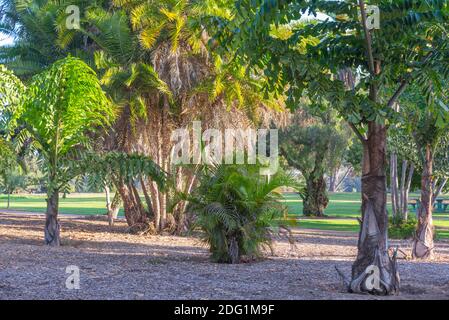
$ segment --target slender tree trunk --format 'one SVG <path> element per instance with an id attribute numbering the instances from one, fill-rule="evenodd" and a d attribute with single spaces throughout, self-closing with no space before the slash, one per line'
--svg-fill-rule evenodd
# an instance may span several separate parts
<path id="1" fill-rule="evenodd" d="M 393 166 L 394 172 L 394 179 L 393 181 L 395 193 L 395 206 L 396 210 L 395 214 L 397 218 L 401 218 L 401 201 L 399 185 L 398 180 L 398 162 L 397 155 L 395 152 L 394 157 L 394 162 Z"/>
<path id="2" fill-rule="evenodd" d="M 431 145 L 427 145 L 425 152 L 423 171 L 421 179 L 421 201 L 419 209 L 418 224 L 416 235 L 414 241 L 412 254 L 414 258 L 422 259 L 433 258 L 434 242 L 433 244 L 434 229 L 432 217 L 433 205 L 432 177 L 433 173 L 433 153 Z"/>
<path id="3" fill-rule="evenodd" d="M 399 289 L 399 277 L 396 267 L 396 260 L 391 258 L 388 253 L 388 237 L 387 232 L 388 228 L 387 203 L 386 174 L 386 135 L 387 131 L 386 126 L 373 122 L 368 122 L 368 137 L 364 143 L 362 189 L 362 218 L 358 244 L 358 255 L 352 267 L 352 280 L 350 284 L 350 291 L 359 293 L 364 292 L 387 295 L 397 293 Z"/>
<path id="4" fill-rule="evenodd" d="M 107 212 L 109 213 L 111 210 L 111 204 L 110 193 L 110 189 L 108 185 L 105 185 L 104 187 L 106 200 L 106 204 Z"/>
<path id="5" fill-rule="evenodd" d="M 114 196 L 109 210 L 108 211 L 108 218 L 109 226 L 113 227 L 112 226 L 114 225 L 114 221 L 117 219 L 121 204 L 122 201 L 121 200 L 120 194 L 117 190 Z"/>
<path id="6" fill-rule="evenodd" d="M 407 172 L 408 162 L 407 160 L 403 160 L 402 162 L 401 175 L 401 180 L 399 192 L 400 199 L 399 204 L 399 210 L 402 221 L 403 220 L 405 215 L 404 212 L 405 191 L 406 183 L 406 176 Z"/>
<path id="7" fill-rule="evenodd" d="M 8 190 L 7 197 L 7 209 L 10 209 L 10 194 L 11 194 Z"/>
<path id="8" fill-rule="evenodd" d="M 146 184 L 143 178 L 141 176 L 140 181 L 140 182 L 147 206 L 150 218 L 154 218 L 154 214 L 152 201 L 147 189 Z"/>
<path id="9" fill-rule="evenodd" d="M 335 192 L 336 190 L 336 184 L 338 172 L 333 172 L 329 177 L 329 192 Z"/>
<path id="10" fill-rule="evenodd" d="M 344 175 L 343 176 L 336 184 L 335 188 L 335 192 L 337 192 L 340 188 L 341 185 L 348 176 L 352 171 L 352 168 L 348 168 Z"/>
<path id="11" fill-rule="evenodd" d="M 444 178 L 440 183 L 439 185 L 434 188 L 434 191 L 432 199 L 434 204 L 436 200 L 439 196 L 443 190 L 443 189 L 447 183 L 449 179 L 448 178 Z"/>
<path id="12" fill-rule="evenodd" d="M 160 218 L 161 216 L 160 227 L 162 231 L 167 225 L 167 193 L 165 192 L 159 192 L 160 206 L 160 212 L 161 210 Z M 168 171 L 168 159 L 166 159 L 163 163 L 162 167 L 167 173 Z"/>
<path id="13" fill-rule="evenodd" d="M 392 212 L 392 216 L 396 218 L 398 211 L 396 198 L 397 196 L 397 191 L 395 182 L 396 178 L 395 173 L 396 158 L 394 152 L 392 152 L 390 156 L 390 182 L 391 196 Z"/>
<path id="14" fill-rule="evenodd" d="M 54 246 L 60 246 L 60 227 L 58 219 L 59 194 L 58 190 L 54 190 L 48 197 L 46 200 L 47 201 L 46 220 L 44 232 L 45 242 L 47 245 Z"/>
<path id="15" fill-rule="evenodd" d="M 409 166 L 407 178 L 404 190 L 404 194 L 403 211 L 403 217 L 404 221 L 407 221 L 408 219 L 408 208 L 409 196 L 412 178 L 413 178 L 414 170 L 414 164 L 412 163 L 410 163 L 410 168 Z"/>

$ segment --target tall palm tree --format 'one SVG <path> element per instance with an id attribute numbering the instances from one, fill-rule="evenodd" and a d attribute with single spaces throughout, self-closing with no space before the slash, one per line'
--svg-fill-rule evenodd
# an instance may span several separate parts
<path id="1" fill-rule="evenodd" d="M 169 138 L 173 129 L 189 126 L 192 120 L 202 120 L 204 130 L 208 127 L 221 128 L 236 126 L 243 128 L 251 126 L 255 114 L 266 115 L 262 112 L 256 112 L 257 106 L 276 106 L 273 96 L 265 97 L 259 93 L 262 86 L 260 77 L 248 76 L 240 65 L 219 57 L 207 47 L 209 39 L 204 25 L 208 15 L 229 16 L 228 1 L 180 1 L 166 0 L 157 2 L 137 0 L 91 1 L 74 1 L 81 9 L 80 30 L 68 30 L 64 22 L 67 15 L 64 10 L 64 2 L 37 0 L 31 1 L 5 1 L 11 16 L 18 15 L 16 28 L 20 29 L 15 46 L 31 47 L 48 33 L 46 45 L 49 49 L 37 56 L 40 65 L 48 64 L 56 56 L 70 53 L 83 59 L 100 73 L 102 85 L 122 111 L 113 129 L 109 133 L 100 149 L 136 152 L 150 156 L 164 170 L 172 174 L 176 191 L 191 191 L 196 179 L 195 169 L 171 166 L 170 154 L 173 143 Z M 140 180 L 140 184 L 145 195 L 143 204 L 138 194 L 136 183 L 117 182 L 116 186 L 122 198 L 128 223 L 141 225 L 153 220 L 156 231 L 166 228 L 182 230 L 185 203 L 179 204 L 170 215 L 167 209 L 172 193 L 161 193 L 157 184 L 150 180 Z M 3 52 L 10 65 L 25 63 L 27 56 L 12 54 L 13 49 L 8 49 Z M 21 22 L 35 19 L 38 27 Z M 48 19 L 39 18 L 50 7 Z"/>
<path id="2" fill-rule="evenodd" d="M 109 125 L 114 116 L 110 102 L 102 90 L 94 71 L 79 59 L 69 57 L 56 62 L 47 70 L 33 77 L 29 86 L 24 86 L 11 72 L 0 66 L 0 95 L 6 103 L 0 105 L 0 115 L 6 105 L 13 115 L 9 121 L 13 130 L 17 125 L 23 128 L 19 135 L 32 140 L 33 147 L 41 153 L 45 161 L 47 184 L 47 206 L 45 232 L 45 240 L 47 244 L 59 246 L 60 242 L 60 229 L 58 219 L 58 210 L 59 190 L 73 177 L 63 161 L 69 159 L 74 149 L 87 143 L 86 134 L 96 127 Z"/>
<path id="3" fill-rule="evenodd" d="M 95 53 L 96 66 L 102 71 L 101 81 L 122 108 L 122 113 L 116 127 L 116 134 L 110 137 L 110 146 L 126 152 L 138 152 L 149 155 L 167 172 L 172 174 L 176 190 L 189 193 L 195 183 L 196 177 L 195 170 L 187 167 L 175 167 L 171 165 L 171 151 L 173 144 L 170 138 L 173 129 L 188 127 L 192 120 L 202 120 L 204 129 L 208 126 L 223 128 L 233 123 L 245 128 L 252 125 L 247 116 L 247 110 L 254 114 L 255 107 L 273 100 L 263 98 L 260 92 L 260 80 L 248 77 L 241 66 L 226 63 L 218 56 L 210 52 L 207 46 L 209 40 L 200 19 L 210 13 L 228 15 L 228 11 L 216 1 L 176 1 L 168 0 L 160 2 L 136 1 L 123 1 L 115 0 L 113 11 L 95 7 L 86 12 L 86 24 L 98 32 L 85 32 L 100 48 Z M 186 203 L 179 204 L 172 213 L 167 212 L 172 194 L 162 193 L 153 181 L 141 181 L 148 213 L 140 203 L 140 198 L 132 196 L 134 185 L 116 185 L 123 198 L 126 212 L 140 222 L 149 214 L 153 219 L 156 230 L 169 229 L 182 230 Z M 242 120 L 237 122 L 236 117 Z"/>

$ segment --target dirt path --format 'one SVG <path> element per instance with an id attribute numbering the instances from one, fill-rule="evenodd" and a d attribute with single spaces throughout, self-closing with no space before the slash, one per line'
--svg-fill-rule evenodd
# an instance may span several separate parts
<path id="1" fill-rule="evenodd" d="M 207 249 L 196 238 L 164 236 L 141 237 L 124 233 L 126 225 L 121 221 L 111 230 L 105 221 L 95 219 L 62 217 L 62 248 L 48 248 L 42 244 L 44 216 L 38 215 L 0 214 L 0 299 L 381 299 L 376 297 L 346 293 L 335 270 L 335 265 L 349 276 L 356 251 L 356 235 L 352 233 L 311 230 L 295 230 L 296 248 L 292 248 L 288 242 L 277 240 L 275 244 L 275 254 L 260 262 L 235 265 L 221 265 L 209 262 Z M 399 260 L 399 266 L 402 282 L 402 294 L 386 299 L 449 299 L 449 242 L 437 242 L 437 259 L 431 263 Z M 65 285 L 67 276 L 66 267 L 70 265 L 79 266 L 81 275 L 79 290 L 68 290 Z M 393 243 L 400 245 L 403 251 L 410 252 L 410 244 L 404 241 Z"/>

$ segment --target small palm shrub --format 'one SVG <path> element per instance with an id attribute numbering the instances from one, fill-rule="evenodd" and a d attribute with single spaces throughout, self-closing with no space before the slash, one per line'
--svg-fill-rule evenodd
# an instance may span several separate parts
<path id="1" fill-rule="evenodd" d="M 254 259 L 261 256 L 261 249 L 265 246 L 271 247 L 272 236 L 271 236 L 276 219 L 283 213 L 285 208 L 279 201 L 282 196 L 277 190 L 282 186 L 288 186 L 295 187 L 295 179 L 281 171 L 272 176 L 268 180 L 266 176 L 261 176 L 259 171 L 260 165 L 219 165 L 214 167 L 207 167 L 200 177 L 200 185 L 193 193 L 189 199 L 190 203 L 189 211 L 196 215 L 196 226 L 203 231 L 203 239 L 210 247 L 212 261 L 222 263 L 239 263 L 244 255 L 247 259 Z"/>

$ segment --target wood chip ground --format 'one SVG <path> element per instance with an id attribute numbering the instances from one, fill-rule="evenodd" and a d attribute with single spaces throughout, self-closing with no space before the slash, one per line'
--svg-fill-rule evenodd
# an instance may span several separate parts
<path id="1" fill-rule="evenodd" d="M 111 229 L 104 219 L 61 217 L 62 233 L 62 246 L 58 248 L 48 247 L 42 244 L 44 219 L 43 215 L 0 214 L 0 299 L 449 299 L 449 242 L 436 241 L 436 258 L 432 261 L 420 262 L 401 259 L 399 265 L 402 286 L 400 296 L 382 297 L 350 294 L 346 292 L 336 271 L 335 265 L 349 277 L 356 252 L 357 234 L 343 232 L 294 229 L 296 244 L 294 248 L 288 241 L 280 239 L 275 242 L 275 254 L 257 262 L 234 265 L 210 263 L 208 250 L 196 237 L 142 236 L 127 234 L 125 222 L 119 222 Z M 66 269 L 70 264 L 80 268 L 80 290 L 67 290 L 65 283 L 67 278 Z M 410 253 L 411 246 L 409 241 L 393 241 L 391 245 L 399 245 L 403 253 Z"/>

